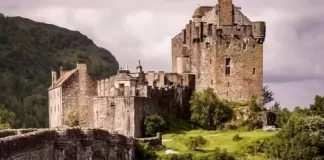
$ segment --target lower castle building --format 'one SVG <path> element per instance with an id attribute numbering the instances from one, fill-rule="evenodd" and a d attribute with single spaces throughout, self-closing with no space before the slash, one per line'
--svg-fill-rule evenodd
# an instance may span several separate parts
<path id="1" fill-rule="evenodd" d="M 139 137 L 143 136 L 142 128 L 145 115 L 156 113 L 168 117 L 179 118 L 189 115 L 189 101 L 193 91 L 200 91 L 211 87 L 217 96 L 221 99 L 237 102 L 245 102 L 251 100 L 252 96 L 256 96 L 257 101 L 261 102 L 262 98 L 263 76 L 263 46 L 266 30 L 265 22 L 260 21 L 252 22 L 242 12 L 240 7 L 234 6 L 231 0 L 219 0 L 215 6 L 199 6 L 194 12 L 192 18 L 182 31 L 172 39 L 172 73 L 158 72 L 143 72 L 142 67 L 138 62 L 136 72 L 132 73 L 126 68 L 121 68 L 116 75 L 98 81 L 91 78 L 87 73 L 87 67 L 85 63 L 79 62 L 75 70 L 68 70 L 52 71 L 52 84 L 49 90 L 49 121 L 50 127 L 55 127 L 66 125 L 69 120 L 69 114 L 77 111 L 79 126 L 99 128 L 133 137 Z"/>
<path id="2" fill-rule="evenodd" d="M 61 69 L 59 73 L 52 71 L 53 83 L 49 90 L 49 112 L 50 118 L 49 123 L 51 128 L 68 124 L 70 113 L 78 112 L 79 125 L 82 127 L 87 127 L 103 129 L 124 135 L 137 138 L 143 136 L 142 128 L 145 116 L 149 114 L 159 114 L 163 116 L 178 118 L 189 114 L 189 101 L 194 89 L 195 79 L 195 75 L 191 74 L 182 74 L 158 72 L 159 73 L 151 72 L 144 73 L 139 61 L 136 73 L 132 73 L 127 69 L 121 68 L 117 74 L 106 79 L 97 81 L 91 78 L 87 73 L 86 63 L 82 62 L 78 62 L 76 69 L 67 71 Z"/>

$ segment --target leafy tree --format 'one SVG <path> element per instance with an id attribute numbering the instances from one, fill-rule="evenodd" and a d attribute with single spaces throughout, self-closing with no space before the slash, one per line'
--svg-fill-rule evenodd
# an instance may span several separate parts
<path id="1" fill-rule="evenodd" d="M 263 105 L 265 105 L 273 101 L 274 99 L 274 93 L 270 90 L 268 86 L 264 86 L 262 90 L 263 94 Z"/>
<path id="2" fill-rule="evenodd" d="M 0 106 L 0 130 L 8 129 L 15 125 L 15 121 L 16 117 L 14 113 L 10 112 L 5 106 L 1 105 Z"/>
<path id="3" fill-rule="evenodd" d="M 135 144 L 135 160 L 156 160 L 157 158 L 157 156 L 154 150 L 151 149 L 148 145 L 149 144 L 138 142 L 136 143 Z"/>
<path id="4" fill-rule="evenodd" d="M 324 116 L 324 96 L 318 96 L 318 94 L 315 98 L 315 100 L 314 104 L 310 105 L 310 112 L 315 115 L 317 115 Z"/>
<path id="5" fill-rule="evenodd" d="M 280 108 L 280 103 L 276 101 L 274 105 L 270 107 L 270 110 L 273 111 L 278 111 L 282 108 Z"/>
<path id="6" fill-rule="evenodd" d="M 285 126 L 288 122 L 292 114 L 287 108 L 285 108 L 276 112 L 276 123 L 275 121 L 276 126 L 281 128 Z"/>
<path id="7" fill-rule="evenodd" d="M 145 118 L 144 122 L 145 132 L 147 136 L 153 136 L 158 132 L 160 132 L 164 130 L 166 126 L 165 127 L 166 123 L 162 117 L 158 115 L 154 114 L 152 115 L 150 115 Z"/>
<path id="8" fill-rule="evenodd" d="M 204 90 L 201 92 L 195 92 L 192 97 L 190 101 L 191 107 L 191 121 L 195 124 L 204 129 L 209 129 L 213 130 L 217 128 L 219 128 L 226 122 L 231 119 L 233 111 L 216 97 L 211 88 Z"/>

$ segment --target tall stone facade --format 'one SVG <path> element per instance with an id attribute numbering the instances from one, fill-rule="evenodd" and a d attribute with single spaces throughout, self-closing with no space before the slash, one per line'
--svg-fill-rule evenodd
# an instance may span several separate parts
<path id="1" fill-rule="evenodd" d="M 233 5 L 231 0 L 218 0 L 218 4 L 214 6 L 199 6 L 194 12 L 192 18 L 182 31 L 172 39 L 172 71 L 180 74 L 191 73 L 196 75 L 196 90 L 200 90 L 208 88 L 213 88 L 215 93 L 219 98 L 231 101 L 242 102 L 250 100 L 252 96 L 256 96 L 258 101 L 261 102 L 263 82 L 263 44 L 265 39 L 266 29 L 265 22 L 252 22 L 242 13 L 240 8 Z"/>
<path id="2" fill-rule="evenodd" d="M 49 121 L 50 127 L 55 127 L 59 126 L 66 125 L 68 120 L 69 114 L 73 112 L 78 112 L 80 117 L 78 122 L 85 127 L 89 127 L 91 123 L 91 115 L 88 114 L 92 112 L 88 106 L 89 105 L 91 98 L 96 95 L 97 87 L 96 80 L 92 79 L 87 73 L 87 67 L 85 62 L 77 62 L 77 68 L 70 70 L 65 70 L 62 68 L 58 72 L 54 70 L 52 72 L 52 84 L 48 91 L 49 103 Z"/>

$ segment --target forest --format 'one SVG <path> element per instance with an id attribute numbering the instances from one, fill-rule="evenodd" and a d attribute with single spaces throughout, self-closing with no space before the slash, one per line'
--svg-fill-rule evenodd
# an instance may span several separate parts
<path id="1" fill-rule="evenodd" d="M 73 31 L 63 28 L 48 24 L 36 22 L 22 17 L 7 17 L 0 13 L 0 107 L 1 127 L 8 128 L 37 128 L 48 127 L 48 106 L 47 90 L 51 82 L 51 70 L 60 68 L 69 69 L 74 68 L 78 60 L 82 60 L 87 62 L 89 74 L 96 79 L 107 77 L 116 73 L 118 69 L 118 63 L 113 55 L 106 49 L 96 46 L 93 41 L 86 36 L 77 31 Z"/>

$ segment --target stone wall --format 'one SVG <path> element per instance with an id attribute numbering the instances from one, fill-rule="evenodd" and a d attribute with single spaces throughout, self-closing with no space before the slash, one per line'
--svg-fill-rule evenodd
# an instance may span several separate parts
<path id="1" fill-rule="evenodd" d="M 145 95 L 133 96 L 110 96 L 96 97 L 92 99 L 91 104 L 91 108 L 93 108 L 94 127 L 116 132 L 120 134 L 137 138 L 144 136 L 143 129 L 143 122 L 146 116 L 150 114 L 159 114 L 163 116 L 166 120 L 171 120 L 175 118 L 188 118 L 190 109 L 189 102 L 193 89 L 188 87 L 169 87 L 165 88 L 149 87 L 145 86 Z"/>
<path id="2" fill-rule="evenodd" d="M 72 160 L 72 159 L 79 160 L 97 159 L 108 160 L 130 160 L 134 159 L 134 140 L 117 134 L 111 134 L 106 131 L 98 129 L 87 129 L 71 128 L 69 129 L 60 130 L 46 129 L 40 129 L 39 131 L 3 138 L 0 139 L 0 159 L 3 160 L 7 159 L 16 160 L 41 160 L 45 159 L 52 160 L 63 160 L 67 159 Z"/>
<path id="3" fill-rule="evenodd" d="M 241 12 L 240 7 L 234 7 L 231 0 L 219 0 L 219 4 L 209 7 L 201 6 L 196 9 L 195 14 L 199 12 L 202 16 L 195 15 L 182 31 L 172 39 L 172 72 L 183 71 L 185 61 L 176 60 L 188 56 L 189 57 L 190 73 L 196 74 L 195 85 L 197 92 L 207 88 L 213 88 L 218 97 L 232 101 L 245 102 L 251 99 L 251 96 L 256 95 L 258 100 L 261 101 L 263 80 L 263 44 L 265 36 L 265 22 L 252 22 Z M 230 75 L 226 75 L 225 67 L 227 58 L 230 58 Z"/>

